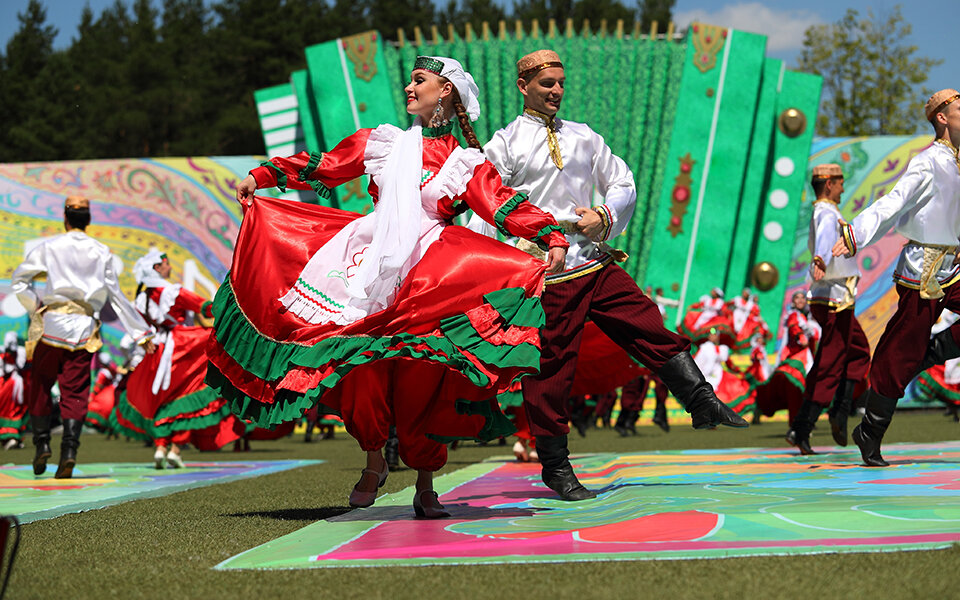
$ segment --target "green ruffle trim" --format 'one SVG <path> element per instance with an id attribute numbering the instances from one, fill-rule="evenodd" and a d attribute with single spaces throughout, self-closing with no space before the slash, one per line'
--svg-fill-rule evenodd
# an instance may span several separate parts
<path id="1" fill-rule="evenodd" d="M 213 302 L 208 300 L 202 303 L 201 308 L 201 315 L 207 318 L 212 318 L 213 315 L 212 310 L 213 306 Z"/>
<path id="2" fill-rule="evenodd" d="M 121 413 L 126 420 L 130 422 L 133 426 L 138 427 L 141 431 L 129 428 L 119 421 L 115 414 L 111 414 L 111 422 L 114 424 L 115 430 L 130 438 L 142 441 L 149 441 L 153 439 L 149 432 L 150 432 L 151 423 L 147 420 L 131 406 L 127 400 L 126 391 L 123 391 L 118 399 L 115 411 Z"/>
<path id="3" fill-rule="evenodd" d="M 106 427 L 109 425 L 109 421 L 102 416 L 97 413 L 92 412 L 88 412 L 85 420 L 94 424 L 102 427 Z"/>
<path id="4" fill-rule="evenodd" d="M 798 378 L 792 373 L 784 371 L 780 371 L 788 380 L 802 392 L 805 387 L 805 381 L 803 381 Z M 781 364 L 793 367 L 797 372 L 806 373 L 806 367 L 804 363 L 796 359 L 787 359 Z"/>
<path id="5" fill-rule="evenodd" d="M 478 416 L 483 416 L 485 420 L 484 426 L 475 438 L 471 438 L 452 436 L 442 436 L 429 434 L 425 436 L 441 443 L 448 443 L 459 440 L 472 439 L 480 441 L 488 441 L 516 433 L 517 429 L 510 420 L 501 412 L 493 409 L 489 402 L 473 402 L 465 400 L 458 400 L 455 406 L 456 412 L 461 415 Z"/>
<path id="6" fill-rule="evenodd" d="M 155 421 L 159 421 L 169 418 L 174 418 L 178 415 L 192 413 L 201 410 L 218 399 L 217 393 L 212 389 L 206 386 L 197 391 L 177 399 L 159 408 L 154 418 Z"/>
<path id="7" fill-rule="evenodd" d="M 527 200 L 527 194 L 518 191 L 514 196 L 505 202 L 494 215 L 494 221 L 498 231 L 503 235 L 509 237 L 514 235 L 505 228 L 505 218 L 511 213 L 523 202 Z"/>
<path id="8" fill-rule="evenodd" d="M 227 404 L 210 414 L 194 417 L 179 419 L 159 426 L 142 416 L 129 402 L 124 391 L 117 404 L 117 408 L 125 419 L 146 433 L 142 433 L 123 426 L 114 416 L 111 420 L 111 424 L 125 435 L 136 439 L 147 440 L 170 436 L 175 432 L 201 430 L 219 423 L 231 415 Z M 183 397 L 159 409 L 155 419 L 158 421 L 173 415 L 196 411 L 201 409 L 217 399 L 219 395 L 208 386 L 197 392 Z"/>
<path id="9" fill-rule="evenodd" d="M 422 128 L 422 136 L 425 138 L 438 138 L 452 133 L 453 127 L 453 122 L 451 122 L 446 125 L 431 128 L 425 127 Z"/>
<path id="10" fill-rule="evenodd" d="M 0 418 L 0 427 L 20 429 L 25 427 L 25 418 L 19 419 L 4 419 Z"/>
<path id="11" fill-rule="evenodd" d="M 548 251 L 548 245 L 543 238 L 554 231 L 558 231 L 562 233 L 563 229 L 558 225 L 548 225 L 538 231 L 533 240 L 541 250 Z"/>
<path id="12" fill-rule="evenodd" d="M 518 407 L 522 406 L 523 398 L 522 390 L 509 390 L 497 395 L 497 400 L 502 410 L 503 409 L 514 407 Z"/>
<path id="13" fill-rule="evenodd" d="M 307 181 L 310 175 L 318 166 L 322 159 L 322 153 L 314 152 L 310 151 L 310 158 L 304 168 L 299 171 L 297 180 L 302 182 Z"/>
<path id="14" fill-rule="evenodd" d="M 414 358 L 433 361 L 457 371 L 477 387 L 485 387 L 491 383 L 489 377 L 464 355 L 465 349 L 487 365 L 521 367 L 535 373 L 539 368 L 539 350 L 532 344 L 507 345 L 499 346 L 486 341 L 470 325 L 466 314 L 446 319 L 440 324 L 447 337 L 425 337 L 404 333 L 381 337 L 331 337 L 311 346 L 278 342 L 265 338 L 249 323 L 237 304 L 228 276 L 218 291 L 214 301 L 214 311 L 217 316 L 215 336 L 226 352 L 243 370 L 264 381 L 278 381 L 294 368 L 333 364 L 335 369 L 314 388 L 303 393 L 279 389 L 272 404 L 259 403 L 237 390 L 213 364 L 208 365 L 207 384 L 228 401 L 234 414 L 261 427 L 270 428 L 284 422 L 299 418 L 354 368 L 380 360 L 396 358 Z M 508 325 L 539 327 L 545 322 L 539 298 L 527 298 L 520 287 L 488 293 L 483 298 L 499 312 Z"/>
<path id="15" fill-rule="evenodd" d="M 275 172 L 277 180 L 276 187 L 282 192 L 286 193 L 287 177 L 285 173 L 268 160 L 260 162 L 260 166 L 270 168 Z"/>

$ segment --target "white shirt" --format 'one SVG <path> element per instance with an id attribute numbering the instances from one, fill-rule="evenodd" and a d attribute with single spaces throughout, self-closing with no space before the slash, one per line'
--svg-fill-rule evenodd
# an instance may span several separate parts
<path id="1" fill-rule="evenodd" d="M 708 340 L 702 343 L 693 359 L 703 374 L 706 381 L 712 385 L 715 389 L 719 386 L 722 379 L 724 370 L 723 368 L 724 364 L 729 358 L 729 348 L 725 345 L 717 345 Z"/>
<path id="2" fill-rule="evenodd" d="M 78 301 L 89 304 L 94 310 L 94 316 L 80 314 L 44 313 L 44 332 L 42 340 L 49 345 L 74 350 L 84 346 L 96 328 L 100 310 L 108 300 L 124 328 L 138 341 L 149 337 L 152 331 L 133 305 L 121 292 L 114 266 L 114 256 L 106 246 L 80 231 L 72 231 L 44 240 L 26 255 L 25 261 L 12 274 L 12 287 L 18 298 L 30 314 L 35 313 L 41 306 L 66 301 Z M 34 286 L 34 279 L 46 273 L 46 284 L 43 294 L 38 294 Z"/>
<path id="3" fill-rule="evenodd" d="M 818 281 L 812 279 L 812 265 L 808 274 L 809 290 L 808 297 L 812 303 L 836 305 L 843 302 L 848 294 L 845 284 L 848 277 L 860 276 L 857 259 L 850 257 L 833 257 L 832 248 L 839 238 L 839 220 L 842 215 L 837 205 L 830 200 L 817 200 L 814 204 L 808 239 L 808 248 L 813 256 L 818 256 L 823 259 L 826 266 L 824 277 Z"/>
<path id="4" fill-rule="evenodd" d="M 577 208 L 592 208 L 594 191 L 603 197 L 604 203 L 596 209 L 606 211 L 611 221 L 610 230 L 597 242 L 609 240 L 624 232 L 633 213 L 636 200 L 636 190 L 632 172 L 623 160 L 614 155 L 601 136 L 584 124 L 558 119 L 556 132 L 564 167 L 560 171 L 552 161 L 548 148 L 546 126 L 540 118 L 524 112 L 504 128 L 497 131 L 484 148 L 485 155 L 498 169 L 505 185 L 528 195 L 528 200 L 541 209 L 552 214 L 558 221 L 577 222 L 581 217 L 575 213 Z M 566 238 L 570 245 L 566 260 L 566 271 L 577 269 L 590 263 L 608 259 L 607 254 L 599 250 L 596 242 L 579 233 L 567 233 Z"/>
<path id="5" fill-rule="evenodd" d="M 911 159 L 907 169 L 890 192 L 878 199 L 858 215 L 852 222 L 852 231 L 857 248 L 872 244 L 885 235 L 892 227 L 904 237 L 922 244 L 956 246 L 960 235 L 960 169 L 957 164 L 956 155 L 944 144 L 934 143 Z"/>

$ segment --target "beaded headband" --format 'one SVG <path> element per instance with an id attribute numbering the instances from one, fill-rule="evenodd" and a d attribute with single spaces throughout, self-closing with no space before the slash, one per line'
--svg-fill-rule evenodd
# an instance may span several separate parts
<path id="1" fill-rule="evenodd" d="M 549 62 L 545 62 L 526 69 L 518 73 L 518 78 L 524 78 L 547 68 L 551 68 L 556 67 L 563 68 L 562 62 L 557 61 L 553 61 Z"/>
<path id="2" fill-rule="evenodd" d="M 441 61 L 427 56 L 418 56 L 415 61 L 413 70 L 424 70 L 439 75 L 443 72 L 444 65 Z"/>

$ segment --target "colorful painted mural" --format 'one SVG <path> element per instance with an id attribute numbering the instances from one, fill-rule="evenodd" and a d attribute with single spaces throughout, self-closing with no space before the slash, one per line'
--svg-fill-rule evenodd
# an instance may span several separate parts
<path id="1" fill-rule="evenodd" d="M 91 198 L 92 223 L 87 232 L 108 246 L 125 266 L 120 276 L 121 289 L 132 298 L 136 286 L 130 268 L 152 245 L 167 253 L 174 268 L 173 279 L 207 297 L 212 297 L 229 267 L 241 217 L 234 190 L 238 181 L 262 159 L 257 156 L 201 157 L 0 164 L 0 329 L 26 332 L 26 316 L 9 285 L 12 272 L 36 241 L 63 232 L 62 208 L 65 195 L 78 194 Z M 111 324 L 109 315 L 105 315 L 104 335 L 108 346 L 117 344 L 122 332 Z"/>

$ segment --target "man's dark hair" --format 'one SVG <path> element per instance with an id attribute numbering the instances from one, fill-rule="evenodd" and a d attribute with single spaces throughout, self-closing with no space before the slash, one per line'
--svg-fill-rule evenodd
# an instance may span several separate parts
<path id="1" fill-rule="evenodd" d="M 823 193 L 828 179 L 815 179 L 810 181 L 816 197 L 820 197 Z"/>
<path id="2" fill-rule="evenodd" d="M 73 208 L 67 207 L 64 212 L 66 222 L 71 228 L 85 230 L 91 221 L 91 214 L 89 208 Z"/>

